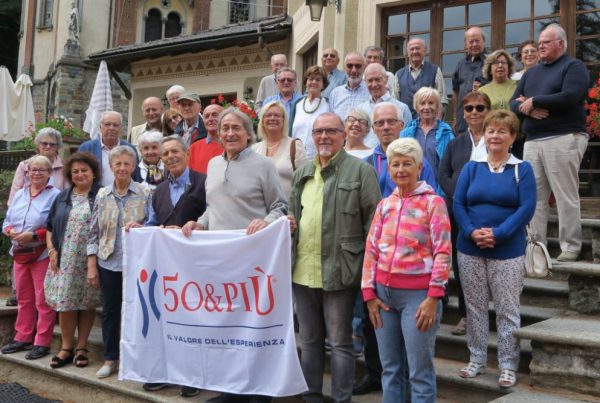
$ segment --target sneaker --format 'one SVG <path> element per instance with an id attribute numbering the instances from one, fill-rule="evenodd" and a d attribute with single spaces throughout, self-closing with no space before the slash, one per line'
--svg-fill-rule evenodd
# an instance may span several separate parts
<path id="1" fill-rule="evenodd" d="M 567 262 L 573 262 L 577 261 L 578 257 L 578 254 L 574 252 L 568 251 L 563 251 L 557 258 L 558 261 Z"/>
<path id="2" fill-rule="evenodd" d="M 454 335 L 465 335 L 467 332 L 467 321 L 465 317 L 461 318 L 457 325 L 450 332 Z"/>
<path id="3" fill-rule="evenodd" d="M 45 346 L 33 346 L 33 348 L 25 355 L 25 359 L 30 360 L 34 360 L 42 358 L 48 355 L 50 351 L 50 348 Z"/>
<path id="4" fill-rule="evenodd" d="M 165 388 L 170 384 L 167 383 L 144 383 L 143 386 L 143 390 L 148 391 L 156 391 L 161 390 Z"/>
<path id="5" fill-rule="evenodd" d="M 117 371 L 117 363 L 114 361 L 103 364 L 100 369 L 96 372 L 96 376 L 99 378 L 106 378 L 110 376 L 113 373 Z"/>

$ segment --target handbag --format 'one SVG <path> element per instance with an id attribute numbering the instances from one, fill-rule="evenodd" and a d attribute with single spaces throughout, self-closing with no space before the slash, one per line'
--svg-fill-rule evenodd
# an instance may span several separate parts
<path id="1" fill-rule="evenodd" d="M 539 241 L 537 234 L 531 233 L 531 228 L 528 224 L 527 229 L 527 241 L 525 251 L 525 262 L 526 276 L 530 278 L 543 278 L 548 276 L 552 267 L 551 259 L 545 244 Z M 515 167 L 515 179 L 518 186 L 519 181 L 518 163 Z"/>
<path id="2" fill-rule="evenodd" d="M 25 246 L 15 245 L 12 250 L 13 256 L 14 261 L 20 264 L 24 264 L 31 263 L 37 260 L 46 249 L 46 244 L 42 244 L 37 246 Z"/>

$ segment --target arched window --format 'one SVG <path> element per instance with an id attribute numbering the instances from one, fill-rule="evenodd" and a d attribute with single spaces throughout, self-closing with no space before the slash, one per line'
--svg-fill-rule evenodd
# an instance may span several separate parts
<path id="1" fill-rule="evenodd" d="M 155 8 L 150 9 L 146 18 L 145 26 L 145 30 L 144 41 L 146 42 L 161 39 L 162 37 L 162 16 L 160 11 Z"/>
<path id="2" fill-rule="evenodd" d="M 165 36 L 166 38 L 170 37 L 174 37 L 180 35 L 182 30 L 181 23 L 181 19 L 178 13 L 174 12 L 169 12 L 165 26 Z"/>

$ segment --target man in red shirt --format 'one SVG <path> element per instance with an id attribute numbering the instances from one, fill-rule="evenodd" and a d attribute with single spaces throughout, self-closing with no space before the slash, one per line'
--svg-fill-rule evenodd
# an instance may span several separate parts
<path id="1" fill-rule="evenodd" d="M 205 174 L 207 173 L 207 167 L 209 160 L 218 155 L 222 154 L 224 150 L 218 139 L 218 118 L 223 109 L 223 107 L 217 104 L 212 104 L 204 108 L 202 115 L 208 134 L 206 138 L 197 141 L 192 144 L 190 148 L 190 157 L 188 165 L 193 170 Z"/>

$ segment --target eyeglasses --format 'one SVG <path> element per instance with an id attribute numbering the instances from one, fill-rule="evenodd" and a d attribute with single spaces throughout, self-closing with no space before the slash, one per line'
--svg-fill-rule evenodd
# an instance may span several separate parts
<path id="1" fill-rule="evenodd" d="M 264 117 L 270 119 L 279 119 L 283 118 L 283 116 L 282 114 L 274 113 L 267 113 L 269 114 L 265 114 Z"/>
<path id="2" fill-rule="evenodd" d="M 49 170 L 47 169 L 32 168 L 34 169 L 30 169 L 29 172 L 31 174 L 41 174 L 49 172 Z"/>
<path id="3" fill-rule="evenodd" d="M 481 104 L 476 104 L 478 105 L 467 105 L 463 108 L 465 112 L 471 113 L 474 109 L 478 112 L 482 112 L 487 108 L 485 105 Z"/>
<path id="4" fill-rule="evenodd" d="M 366 126 L 368 126 L 368 120 L 364 119 L 357 118 L 352 116 L 348 116 L 346 119 L 346 122 L 352 124 L 358 122 L 363 125 Z"/>
<path id="5" fill-rule="evenodd" d="M 538 50 L 536 49 L 527 49 L 520 52 L 523 54 L 537 54 L 538 52 Z"/>
<path id="6" fill-rule="evenodd" d="M 343 129 L 335 128 L 317 128 L 312 130 L 312 135 L 315 136 L 319 136 L 323 134 L 324 134 L 329 137 L 331 137 L 339 133 L 344 131 Z"/>
<path id="7" fill-rule="evenodd" d="M 58 145 L 56 144 L 58 143 L 45 142 L 41 142 L 38 144 L 46 148 L 52 148 Z"/>
<path id="8" fill-rule="evenodd" d="M 550 44 L 550 43 L 554 41 L 557 41 L 562 40 L 557 38 L 556 39 L 540 41 L 538 41 L 538 47 L 542 46 L 543 45 L 545 46 Z"/>
<path id="9" fill-rule="evenodd" d="M 352 70 L 354 68 L 358 70 L 359 70 L 364 66 L 361 64 L 356 64 L 348 63 L 347 62 L 346 67 L 348 70 Z"/>
<path id="10" fill-rule="evenodd" d="M 333 59 L 337 57 L 337 55 L 333 53 L 324 53 L 322 56 L 322 58 L 331 58 Z"/>
<path id="11" fill-rule="evenodd" d="M 398 119 L 383 119 L 373 122 L 373 126 L 379 128 L 383 127 L 386 123 L 390 126 L 396 125 L 399 121 Z"/>
<path id="12" fill-rule="evenodd" d="M 503 60 L 497 60 L 493 62 L 492 61 L 492 65 L 508 65 L 508 62 Z"/>
<path id="13" fill-rule="evenodd" d="M 280 83 L 291 83 L 297 80 L 294 78 L 281 78 L 277 80 Z"/>
<path id="14" fill-rule="evenodd" d="M 112 127 L 114 128 L 119 127 L 122 125 L 119 123 L 102 123 L 103 126 L 108 127 Z"/>

